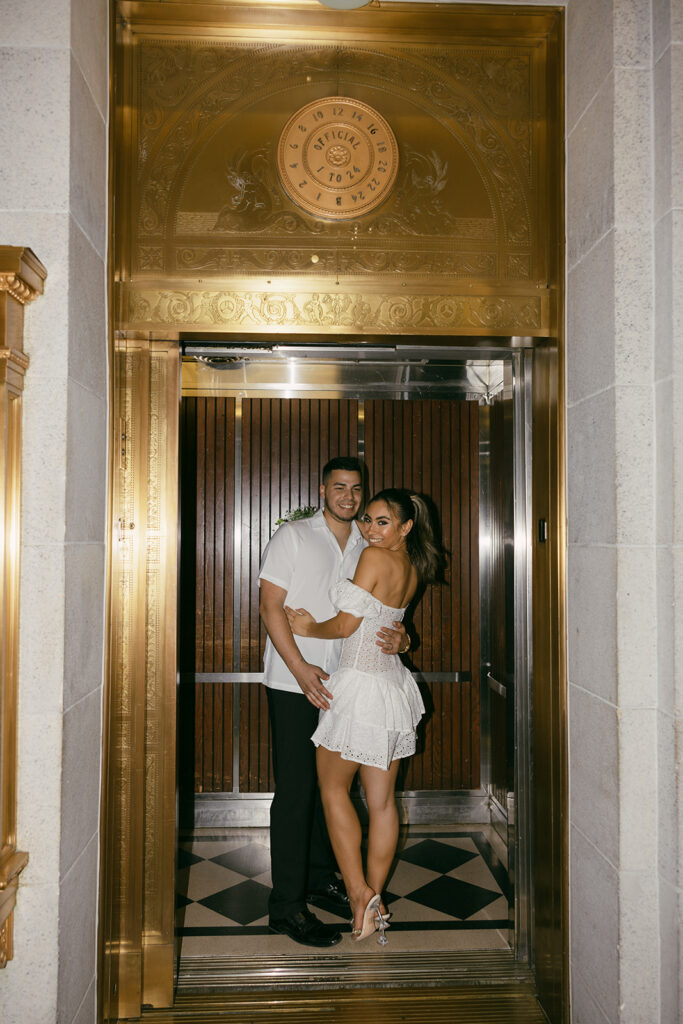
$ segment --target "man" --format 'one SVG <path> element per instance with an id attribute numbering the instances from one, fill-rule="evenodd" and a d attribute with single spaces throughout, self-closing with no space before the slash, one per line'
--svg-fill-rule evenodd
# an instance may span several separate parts
<path id="1" fill-rule="evenodd" d="M 329 598 L 330 587 L 341 579 L 352 578 L 365 543 L 355 520 L 363 498 L 362 467 L 355 457 L 333 458 L 324 468 L 320 493 L 323 507 L 310 518 L 282 524 L 264 550 L 259 576 L 261 617 L 268 634 L 264 658 L 264 672 L 272 734 L 275 793 L 271 811 L 271 858 L 273 887 L 269 904 L 270 929 L 305 945 L 320 947 L 335 945 L 341 938 L 340 932 L 325 925 L 307 909 L 307 902 L 350 919 L 350 903 L 336 873 L 336 864 L 328 837 L 317 784 L 314 746 L 310 739 L 317 725 L 319 709 L 326 708 L 333 697 L 324 684 L 338 664 L 341 642 L 293 637 L 284 609 L 285 604 L 308 609 L 321 621 L 337 613 Z M 378 632 L 378 643 L 388 655 L 407 649 L 405 629 L 398 623 L 399 628 Z"/>

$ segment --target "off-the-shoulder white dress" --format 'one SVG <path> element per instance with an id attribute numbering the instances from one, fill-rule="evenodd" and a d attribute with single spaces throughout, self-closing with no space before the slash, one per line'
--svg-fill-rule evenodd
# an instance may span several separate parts
<path id="1" fill-rule="evenodd" d="M 333 695 L 329 710 L 321 710 L 318 725 L 312 737 L 314 744 L 340 753 L 342 758 L 366 765 L 387 769 L 392 761 L 411 755 L 415 750 L 415 729 L 425 710 L 419 690 L 412 676 L 397 656 L 384 654 L 376 643 L 376 633 L 380 628 L 402 620 L 405 610 L 389 607 L 360 587 L 347 580 L 335 584 L 330 591 L 330 597 L 336 608 L 362 618 L 361 624 L 353 634 L 344 640 L 338 668 L 324 685 Z"/>

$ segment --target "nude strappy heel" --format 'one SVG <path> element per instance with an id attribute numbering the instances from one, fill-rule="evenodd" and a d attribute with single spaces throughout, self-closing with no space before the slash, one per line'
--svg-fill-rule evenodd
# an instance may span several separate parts
<path id="1" fill-rule="evenodd" d="M 352 930 L 352 934 L 354 941 L 360 941 L 379 930 L 378 944 L 385 945 L 389 942 L 384 933 L 389 926 L 389 914 L 382 914 L 380 909 L 381 899 L 381 894 L 375 894 L 369 901 L 365 909 L 361 928 Z"/>

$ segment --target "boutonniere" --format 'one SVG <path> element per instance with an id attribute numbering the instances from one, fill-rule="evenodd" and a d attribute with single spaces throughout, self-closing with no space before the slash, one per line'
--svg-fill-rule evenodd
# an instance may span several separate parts
<path id="1" fill-rule="evenodd" d="M 308 518 L 314 514 L 317 510 L 314 506 L 306 505 L 289 510 L 276 520 L 275 526 L 278 526 L 286 522 L 290 522 Z"/>

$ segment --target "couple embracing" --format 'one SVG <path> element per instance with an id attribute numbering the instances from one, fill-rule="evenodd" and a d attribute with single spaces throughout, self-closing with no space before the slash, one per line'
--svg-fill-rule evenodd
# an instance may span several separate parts
<path id="1" fill-rule="evenodd" d="M 382 942 L 388 917 L 381 895 L 399 840 L 394 790 L 400 759 L 415 752 L 415 728 L 424 710 L 418 687 L 397 656 L 411 646 L 401 620 L 420 583 L 436 580 L 442 561 L 424 500 L 401 489 L 384 489 L 370 501 L 360 522 L 356 520 L 363 498 L 363 470 L 355 457 L 333 458 L 324 468 L 320 490 L 322 507 L 310 518 L 281 525 L 265 549 L 259 573 L 261 617 L 268 634 L 264 658 L 264 674 L 271 726 L 275 793 L 271 809 L 271 856 L 273 888 L 269 905 L 269 928 L 307 946 L 332 946 L 341 940 L 340 932 L 324 924 L 307 908 L 307 902 L 352 920 L 352 937 L 358 941 L 379 930 Z M 361 853 L 361 828 L 349 791 L 358 770 L 369 812 L 367 864 L 364 870 Z M 335 873 L 337 863 L 343 877 L 343 886 Z"/>

